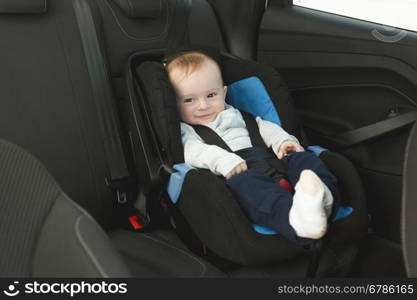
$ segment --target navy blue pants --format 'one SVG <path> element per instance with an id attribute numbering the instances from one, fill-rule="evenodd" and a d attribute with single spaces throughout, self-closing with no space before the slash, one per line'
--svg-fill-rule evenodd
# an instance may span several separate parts
<path id="1" fill-rule="evenodd" d="M 307 245 L 314 240 L 298 237 L 289 222 L 289 212 L 293 202 L 293 194 L 280 187 L 276 181 L 255 169 L 250 169 L 226 180 L 226 184 L 232 192 L 244 211 L 252 222 L 256 224 L 276 230 L 290 240 L 300 245 Z M 334 203 L 332 213 L 329 219 L 332 219 L 338 206 L 340 197 L 337 186 L 337 180 L 320 159 L 314 154 L 310 152 L 297 152 L 290 155 L 286 156 L 281 160 L 287 171 L 287 178 L 293 188 L 298 181 L 301 173 L 304 169 L 309 169 L 315 172 L 332 193 L 334 199 Z"/>

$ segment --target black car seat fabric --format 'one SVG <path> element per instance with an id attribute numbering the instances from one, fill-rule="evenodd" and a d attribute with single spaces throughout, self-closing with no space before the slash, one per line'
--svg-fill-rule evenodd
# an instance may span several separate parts
<path id="1" fill-rule="evenodd" d="M 225 42 L 229 53 L 241 58 L 251 60 L 256 60 L 259 29 L 260 23 L 268 1 L 266 0 L 246 0 L 243 4 L 241 0 L 230 0 L 226 1 L 218 0 L 208 0 L 214 10 L 222 32 L 225 38 Z M 239 10 L 235 8 L 239 6 Z"/>
<path id="2" fill-rule="evenodd" d="M 110 233 L 110 237 L 123 257 L 124 260 L 135 277 L 183 277 L 187 278 L 216 277 L 226 277 L 226 274 L 209 264 L 200 257 L 190 252 L 190 251 L 178 237 L 174 232 L 163 229 L 154 229 L 151 234 L 147 233 L 140 234 L 124 230 L 115 230 Z"/>
<path id="3" fill-rule="evenodd" d="M 94 103 L 92 89 L 71 1 L 47 1 L 47 12 L 31 14 L 20 9 L 19 13 L 2 14 L 0 18 L 0 32 L 3 38 L 1 42 L 0 59 L 2 66 L 0 73 L 2 96 L 0 115 L 0 137 L 13 142 L 27 149 L 42 161 L 69 197 L 85 208 L 103 225 L 107 227 L 112 223 L 112 210 L 114 195 L 104 182 L 108 169 L 103 150 L 103 145 L 98 117 Z M 32 11 L 35 1 L 13 1 L 19 3 L 26 2 Z"/>
<path id="4" fill-rule="evenodd" d="M 126 13 L 129 18 L 135 18 L 152 19 L 157 18 L 161 15 L 163 7 L 161 1 L 149 0 L 135 1 L 117 0 L 113 1 Z"/>
<path id="5" fill-rule="evenodd" d="M 191 170 L 185 178 L 177 205 L 196 235 L 214 252 L 222 257 L 244 265 L 253 265 L 269 263 L 276 263 L 296 256 L 305 253 L 304 249 L 293 244 L 281 236 L 261 235 L 254 231 L 250 223 L 222 181 L 208 171 L 202 170 Z M 148 130 L 153 131 L 156 140 L 137 142 L 135 146 L 140 148 L 140 143 L 150 143 L 154 142 L 153 147 L 161 149 L 161 153 L 155 159 L 161 164 L 165 164 L 172 167 L 172 163 L 176 163 L 183 155 L 177 150 L 183 148 L 179 143 L 180 132 L 178 116 L 175 117 L 177 123 L 174 127 L 175 121 L 170 121 L 176 113 L 176 108 L 169 110 L 175 100 L 175 96 L 171 89 L 168 78 L 161 63 L 153 62 L 143 62 L 134 70 L 139 98 L 132 100 L 142 103 L 142 114 L 150 119 L 150 126 Z M 300 131 L 286 86 L 279 76 L 272 68 L 250 61 L 229 58 L 223 60 L 222 68 L 226 85 L 249 76 L 257 76 L 262 80 L 274 101 L 286 130 L 293 134 Z M 356 215 L 346 217 L 350 221 L 343 220 L 346 224 L 341 227 L 341 232 L 331 232 L 328 236 L 329 240 L 351 243 L 360 239 L 366 232 L 366 210 L 364 204 L 363 189 L 354 168 L 345 160 L 338 161 L 337 154 L 330 154 L 334 159 L 333 164 L 343 166 L 347 186 L 346 190 L 353 189 L 352 193 L 347 192 L 344 198 L 345 204 L 353 207 Z M 331 170 L 339 170 L 336 166 Z"/>
<path id="6" fill-rule="evenodd" d="M 106 234 L 85 210 L 80 207 L 67 197 L 41 163 L 31 155 L 19 147 L 9 142 L 0 140 L 0 236 L 0 277 L 126 277 L 131 276 L 126 265 Z"/>
<path id="7" fill-rule="evenodd" d="M 0 31 L 2 38 L 0 51 L 2 100 L 0 104 L 0 137 L 22 146 L 39 159 L 69 197 L 88 211 L 106 230 L 114 227 L 113 210 L 115 194 L 106 184 L 105 180 L 109 173 L 109 168 L 103 149 L 103 140 L 98 113 L 94 101 L 94 93 L 77 22 L 72 1 L 61 0 L 37 1 L 32 0 L 0 1 Z M 66 229 L 54 228 L 52 221 L 47 223 L 41 238 L 47 240 L 62 239 L 62 234 L 67 233 Z M 78 214 L 79 208 L 64 208 L 66 201 L 57 200 L 56 206 L 62 208 L 54 210 L 50 220 L 54 220 L 62 209 L 67 212 L 60 217 L 71 220 Z M 153 276 L 162 272 L 179 275 L 184 273 L 168 262 L 164 270 L 159 263 L 158 272 L 152 272 L 151 258 L 147 267 L 149 272 L 143 271 L 139 274 L 146 276 Z M 73 273 L 57 270 L 61 264 L 57 263 L 57 269 L 45 269 L 42 263 L 34 274 L 41 276 L 65 276 Z M 34 247 L 21 252 L 17 251 L 8 264 L 17 264 L 20 259 L 23 265 L 29 256 L 34 254 Z M 38 249 L 39 261 L 47 258 L 47 254 L 54 253 L 53 242 L 48 242 Z M 3 246 L 14 238 L 12 220 L 8 220 L 2 228 L 7 228 L 8 235 L 4 235 Z M 30 276 L 29 270 L 19 266 L 3 270 L 18 276 Z M 118 238 L 119 247 L 126 247 L 130 240 Z M 25 236 L 28 240 L 40 238 L 35 231 Z M 6 257 L 12 250 L 2 248 L 1 257 Z M 138 251 L 145 261 L 150 253 Z M 147 241 L 139 238 L 142 242 L 136 242 L 136 247 Z M 80 221 L 79 226 L 84 227 L 87 221 Z M 101 250 L 93 249 L 93 254 L 100 254 Z M 200 264 L 191 258 L 189 264 Z M 94 245 L 95 237 L 87 236 Z M 151 242 L 154 248 L 158 247 L 157 242 Z M 207 274 L 211 270 L 207 263 Z M 200 275 L 201 271 L 197 270 L 196 275 Z M 122 277 L 122 272 L 115 274 Z M 135 270 L 139 270 L 139 262 Z M 100 42 L 103 36 L 98 36 Z M 213 273 L 221 274 L 218 270 Z M 109 264 L 113 261 L 110 257 Z"/>
<path id="8" fill-rule="evenodd" d="M 133 6 L 132 10 L 123 3 L 127 1 L 106 0 L 99 1 L 89 0 L 90 4 L 96 13 L 96 21 L 102 33 L 110 67 L 110 72 L 113 77 L 121 77 L 124 73 L 127 59 L 134 51 L 167 48 L 172 40 L 172 36 L 176 37 L 180 36 L 181 45 L 190 43 L 210 47 L 225 48 L 222 34 L 213 11 L 206 0 L 132 0 L 128 1 Z M 174 32 L 177 23 L 185 22 L 184 32 Z M 146 16 L 138 7 L 149 6 L 151 12 Z M 188 10 L 187 14 L 180 12 L 183 10 Z"/>
<path id="9" fill-rule="evenodd" d="M 12 14 L 18 13 L 33 14 L 41 14 L 46 13 L 47 9 L 47 1 L 45 0 L 22 1 L 8 0 L 3 0 L 1 4 L 1 13 Z"/>

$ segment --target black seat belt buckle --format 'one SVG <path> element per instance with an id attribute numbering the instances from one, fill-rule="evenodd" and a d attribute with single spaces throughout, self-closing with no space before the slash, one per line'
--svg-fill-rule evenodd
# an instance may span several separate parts
<path id="1" fill-rule="evenodd" d="M 105 182 L 108 187 L 116 192 L 117 202 L 119 204 L 124 204 L 128 202 L 127 192 L 126 191 L 131 187 L 134 182 L 133 178 L 128 177 L 116 180 L 112 180 L 111 178 L 107 177 L 106 176 L 105 181 Z"/>
<path id="2" fill-rule="evenodd" d="M 119 190 L 116 190 L 117 196 L 117 201 L 119 204 L 123 204 L 127 203 L 127 196 L 126 192 L 123 192 Z"/>

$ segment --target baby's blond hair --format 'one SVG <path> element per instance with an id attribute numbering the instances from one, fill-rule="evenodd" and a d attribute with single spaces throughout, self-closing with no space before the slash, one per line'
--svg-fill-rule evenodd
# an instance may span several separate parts
<path id="1" fill-rule="evenodd" d="M 199 69 L 205 63 L 210 61 L 214 63 L 218 68 L 221 75 L 219 64 L 213 59 L 209 56 L 197 51 L 193 51 L 191 52 L 187 52 L 181 53 L 177 55 L 167 59 L 165 66 L 168 73 L 170 74 L 173 69 L 179 68 L 184 71 L 184 75 L 185 77 L 191 74 L 195 71 Z"/>

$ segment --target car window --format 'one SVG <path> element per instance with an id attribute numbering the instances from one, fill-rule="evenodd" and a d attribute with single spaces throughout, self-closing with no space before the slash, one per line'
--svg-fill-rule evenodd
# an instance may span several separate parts
<path id="1" fill-rule="evenodd" d="M 294 5 L 310 8 L 322 11 L 359 19 L 399 28 L 417 31 L 417 18 L 415 18 L 417 10 L 417 0 L 293 0 Z"/>

